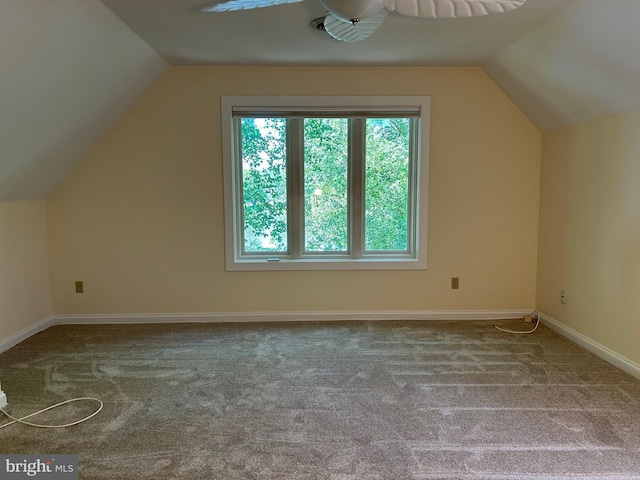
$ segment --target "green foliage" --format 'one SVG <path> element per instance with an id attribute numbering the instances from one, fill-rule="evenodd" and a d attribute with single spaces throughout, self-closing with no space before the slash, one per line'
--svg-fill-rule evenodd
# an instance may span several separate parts
<path id="1" fill-rule="evenodd" d="M 287 250 L 287 203 L 286 180 L 286 120 L 273 118 L 262 119 L 242 118 L 242 132 L 243 200 L 244 230 L 244 249 L 248 252 L 276 251 L 283 252 Z"/>
<path id="2" fill-rule="evenodd" d="M 305 251 L 347 251 L 348 245 L 348 119 L 311 118 L 304 121 L 304 147 Z"/>
<path id="3" fill-rule="evenodd" d="M 348 120 L 336 118 L 306 118 L 304 122 L 304 178 L 302 206 L 304 210 L 304 247 L 307 252 L 339 252 L 348 250 L 349 209 L 348 194 Z M 241 120 L 242 134 L 244 245 L 245 252 L 287 252 L 286 133 L 286 120 L 275 118 L 259 119 L 245 118 Z M 409 136 L 410 120 L 399 118 L 391 119 L 366 119 L 365 210 L 365 250 L 370 251 L 403 251 L 407 249 L 408 223 Z"/>
<path id="4" fill-rule="evenodd" d="M 365 249 L 369 251 L 402 251 L 407 249 L 408 225 L 409 136 L 409 119 L 399 119 L 368 119 L 366 126 L 365 211 Z"/>

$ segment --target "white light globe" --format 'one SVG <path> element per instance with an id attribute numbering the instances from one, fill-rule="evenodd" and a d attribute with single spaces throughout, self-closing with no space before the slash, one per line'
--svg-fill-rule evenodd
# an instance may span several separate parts
<path id="1" fill-rule="evenodd" d="M 322 4 L 336 17 L 343 21 L 348 22 L 354 19 L 365 19 L 382 13 L 386 0 L 321 0 Z"/>

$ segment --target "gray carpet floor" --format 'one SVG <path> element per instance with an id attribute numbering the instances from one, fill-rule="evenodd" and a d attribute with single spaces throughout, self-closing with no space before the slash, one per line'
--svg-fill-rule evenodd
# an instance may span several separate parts
<path id="1" fill-rule="evenodd" d="M 69 398 L 92 395 L 105 401 L 103 411 L 85 423 L 65 429 L 47 430 L 15 425 L 0 430 L 0 453 L 78 454 L 82 479 L 321 479 L 338 480 L 411 479 L 640 479 L 640 382 L 541 326 L 532 336 L 504 334 L 483 322 L 381 322 L 254 324 L 214 324 L 55 326 L 0 355 L 0 379 L 9 401 L 7 411 L 17 417 Z M 43 423 L 67 422 L 90 413 L 95 405 L 74 403 L 33 419 Z M 510 328 L 527 328 L 520 320 L 499 323 Z"/>

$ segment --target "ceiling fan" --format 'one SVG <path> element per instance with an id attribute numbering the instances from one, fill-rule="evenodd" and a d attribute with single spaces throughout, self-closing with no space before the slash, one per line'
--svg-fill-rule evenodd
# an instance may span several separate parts
<path id="1" fill-rule="evenodd" d="M 497 13 L 512 11 L 522 6 L 527 0 L 319 0 L 328 11 L 323 22 L 314 21 L 315 26 L 322 26 L 333 38 L 347 42 L 355 42 L 363 40 L 372 34 L 382 23 L 388 13 L 394 12 L 407 16 L 429 18 L 450 18 L 482 16 Z M 228 0 L 228 1 L 203 8 L 202 12 L 224 12 L 259 8 L 299 2 L 303 0 Z"/>

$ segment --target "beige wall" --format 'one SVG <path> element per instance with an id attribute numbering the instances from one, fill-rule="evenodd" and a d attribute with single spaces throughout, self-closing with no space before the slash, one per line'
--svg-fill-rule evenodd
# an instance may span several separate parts
<path id="1" fill-rule="evenodd" d="M 640 350 L 637 343 L 640 338 L 640 130 L 640 112 L 632 114 L 611 117 L 574 127 L 546 133 L 543 139 L 537 309 L 578 332 L 635 362 L 640 363 Z M 562 289 L 567 290 L 568 302 L 565 306 L 558 300 Z"/>
<path id="2" fill-rule="evenodd" d="M 46 209 L 44 200 L 33 200 L 35 201 L 0 202 L 0 343 L 18 332 L 48 318 L 52 315 L 46 223 Z"/>
<path id="3" fill-rule="evenodd" d="M 56 314 L 299 311 L 534 309 L 535 300 L 541 134 L 478 67 L 172 67 L 57 188 L 47 200 L 54 310 Z M 224 272 L 220 95 L 432 95 L 428 255 L 429 267 L 427 271 L 323 272 Z M 85 294 L 74 294 L 73 280 L 85 280 Z M 450 276 L 460 276 L 461 290 L 449 289 Z"/>

